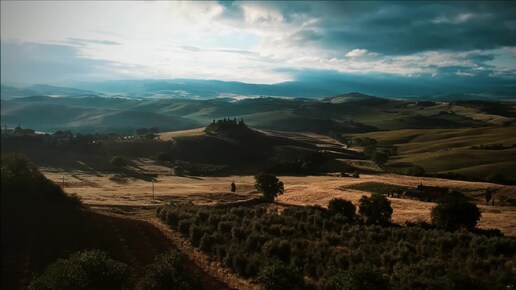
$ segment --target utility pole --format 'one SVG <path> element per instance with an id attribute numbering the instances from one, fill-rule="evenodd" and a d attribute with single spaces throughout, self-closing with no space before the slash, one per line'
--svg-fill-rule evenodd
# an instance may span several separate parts
<path id="1" fill-rule="evenodd" d="M 152 199 L 154 199 L 154 181 L 152 181 Z"/>

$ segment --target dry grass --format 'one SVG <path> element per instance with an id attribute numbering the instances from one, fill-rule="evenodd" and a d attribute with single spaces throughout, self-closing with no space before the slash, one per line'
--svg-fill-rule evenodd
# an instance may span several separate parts
<path id="1" fill-rule="evenodd" d="M 93 174 L 81 171 L 67 172 L 62 172 L 58 170 L 42 169 L 46 176 L 60 184 L 64 173 L 66 192 L 76 193 L 83 199 L 84 203 L 93 206 L 154 206 L 172 201 L 191 201 L 196 203 L 207 204 L 231 202 L 254 198 L 259 195 L 253 189 L 254 180 L 252 176 L 204 177 L 182 177 L 166 175 L 159 175 L 154 185 L 155 199 L 152 198 L 152 183 L 142 180 L 128 178 L 124 184 L 112 179 L 113 175 Z M 282 203 L 297 205 L 319 205 L 326 206 L 329 200 L 339 197 L 350 200 L 356 204 L 361 196 L 371 194 L 367 192 L 349 189 L 339 189 L 353 184 L 365 182 L 376 182 L 407 186 L 415 186 L 422 182 L 427 185 L 441 186 L 465 192 L 471 196 L 476 196 L 480 200 L 483 191 L 487 188 L 498 188 L 498 185 L 480 182 L 473 182 L 383 174 L 368 175 L 362 174 L 360 178 L 344 178 L 328 176 L 280 176 L 286 187 L 285 193 L 277 199 Z M 483 214 L 479 226 L 486 228 L 498 228 L 508 236 L 516 236 L 516 209 L 512 207 L 500 206 L 488 206 L 479 204 Z M 431 208 L 436 204 L 405 199 L 391 198 L 391 203 L 394 210 L 393 220 L 398 223 L 420 220 L 429 221 Z M 506 186 L 496 194 L 515 194 L 516 186 Z M 230 193 L 230 185 L 233 180 L 237 184 L 237 194 Z"/>
<path id="2" fill-rule="evenodd" d="M 158 134 L 162 140 L 169 140 L 172 138 L 180 136 L 195 136 L 204 134 L 203 132 L 204 128 L 203 126 L 203 128 L 199 128 L 186 130 L 175 131 L 167 132 L 163 132 Z"/>

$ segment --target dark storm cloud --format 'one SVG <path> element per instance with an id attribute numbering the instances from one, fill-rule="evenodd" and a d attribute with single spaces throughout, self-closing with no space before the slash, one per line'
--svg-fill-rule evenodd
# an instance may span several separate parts
<path id="1" fill-rule="evenodd" d="M 493 49 L 505 46 L 516 46 L 516 2 L 491 2 L 487 3 L 471 2 L 382 2 L 359 2 L 305 2 L 301 3 L 283 2 L 274 4 L 283 12 L 285 21 L 296 21 L 301 14 L 318 20 L 314 28 L 319 32 L 306 35 L 306 40 L 317 40 L 321 46 L 331 49 L 350 49 L 360 48 L 387 55 L 402 55 L 428 51 L 456 51 Z M 305 39 L 292 37 L 300 41 Z"/>

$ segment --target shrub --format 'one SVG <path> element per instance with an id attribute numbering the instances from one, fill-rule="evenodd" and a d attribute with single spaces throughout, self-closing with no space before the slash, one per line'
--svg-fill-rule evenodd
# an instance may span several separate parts
<path id="1" fill-rule="evenodd" d="M 366 268 L 359 268 L 357 269 L 353 269 L 347 272 L 340 272 L 328 279 L 322 288 L 325 290 L 339 290 L 343 289 L 350 290 L 361 290 L 365 289 L 372 290 L 385 290 L 389 289 L 389 282 L 378 273 L 375 272 Z"/>
<path id="2" fill-rule="evenodd" d="M 334 215 L 339 214 L 349 219 L 353 219 L 355 216 L 356 209 L 355 204 L 354 206 L 352 202 L 342 199 L 338 198 L 335 198 L 329 201 L 328 207 L 329 211 Z"/>
<path id="3" fill-rule="evenodd" d="M 390 223 L 393 210 L 388 199 L 384 196 L 380 194 L 373 193 L 370 197 L 363 196 L 359 201 L 359 212 L 362 217 L 366 223 L 371 224 L 386 224 Z"/>
<path id="4" fill-rule="evenodd" d="M 109 258 L 106 253 L 97 250 L 74 253 L 67 259 L 60 259 L 48 266 L 42 276 L 32 281 L 29 287 L 30 290 L 57 289 L 73 289 L 82 290 L 97 289 L 101 290 L 120 289 L 127 289 L 128 274 L 127 265 Z"/>
<path id="5" fill-rule="evenodd" d="M 186 261 L 183 255 L 178 250 L 174 250 L 157 258 L 154 263 L 147 267 L 144 275 L 137 284 L 136 290 L 157 290 L 180 289 L 190 289 L 194 290 L 199 289 L 203 289 L 199 279 L 196 279 L 195 274 L 193 278 L 190 271 L 185 267 Z"/>
<path id="6" fill-rule="evenodd" d="M 111 158 L 110 162 L 113 166 L 120 167 L 124 167 L 128 165 L 128 161 L 124 158 L 120 156 L 113 156 L 115 157 Z"/>
<path id="7" fill-rule="evenodd" d="M 161 162 L 171 161 L 172 159 L 171 155 L 169 153 L 163 152 L 159 152 L 156 156 L 156 160 L 160 161 Z"/>
<path id="8" fill-rule="evenodd" d="M 172 171 L 175 176 L 184 176 L 186 173 L 184 168 L 180 166 L 175 166 Z"/>
<path id="9" fill-rule="evenodd" d="M 419 166 L 413 166 L 408 169 L 407 174 L 413 176 L 425 176 L 426 174 L 426 172 L 423 167 Z"/>
<path id="10" fill-rule="evenodd" d="M 190 220 L 180 220 L 178 224 L 178 229 L 181 234 L 185 236 L 188 236 L 190 232 L 190 228 L 191 222 Z"/>
<path id="11" fill-rule="evenodd" d="M 436 227 L 448 230 L 456 230 L 461 228 L 465 228 L 470 230 L 475 228 L 476 225 L 481 216 L 480 210 L 476 205 L 461 198 L 449 198 L 440 200 L 439 204 L 432 209 L 431 216 L 432 222 Z"/>
<path id="12" fill-rule="evenodd" d="M 302 274 L 297 271 L 293 269 L 280 264 L 273 264 L 268 266 L 264 267 L 259 271 L 257 279 L 261 286 L 261 289 L 266 290 L 283 290 L 287 289 L 292 290 L 299 290 L 304 289 L 304 280 Z"/>

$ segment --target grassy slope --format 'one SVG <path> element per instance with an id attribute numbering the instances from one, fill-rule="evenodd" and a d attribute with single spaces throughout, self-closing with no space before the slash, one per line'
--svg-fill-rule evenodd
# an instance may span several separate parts
<path id="1" fill-rule="evenodd" d="M 470 149 L 471 146 L 477 146 L 481 144 L 490 144 L 501 143 L 508 147 L 516 143 L 516 127 L 483 127 L 481 128 L 451 129 L 401 130 L 369 133 L 353 135 L 357 137 L 366 137 L 378 139 L 380 146 L 398 146 L 398 156 L 391 158 L 388 164 L 405 163 L 417 164 L 424 167 L 427 172 L 444 173 L 449 171 L 483 178 L 493 172 L 502 172 L 507 178 L 516 179 L 516 148 L 500 150 L 488 150 Z"/>

